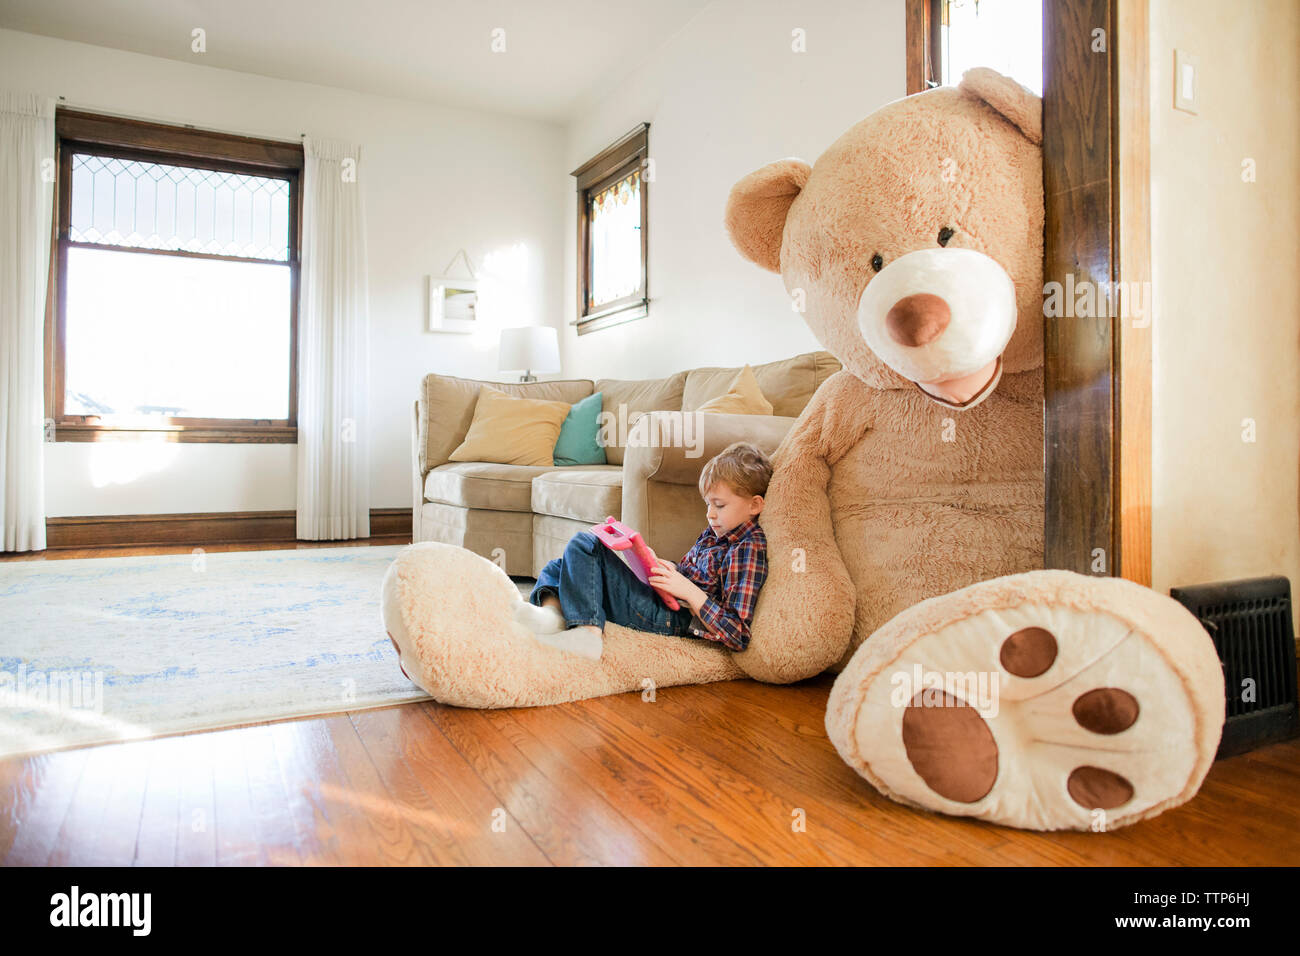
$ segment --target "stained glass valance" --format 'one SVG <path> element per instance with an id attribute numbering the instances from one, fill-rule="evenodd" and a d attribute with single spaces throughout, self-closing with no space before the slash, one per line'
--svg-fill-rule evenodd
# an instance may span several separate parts
<path id="1" fill-rule="evenodd" d="M 106 245 L 224 255 L 284 262 L 289 258 L 290 181 L 283 179 L 77 153 L 72 156 L 72 190 L 69 229 L 70 240 Z"/>

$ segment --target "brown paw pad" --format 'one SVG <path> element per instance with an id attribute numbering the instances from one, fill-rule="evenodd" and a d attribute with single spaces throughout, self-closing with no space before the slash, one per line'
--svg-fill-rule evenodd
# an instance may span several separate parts
<path id="1" fill-rule="evenodd" d="M 938 694 L 923 691 L 914 697 L 903 716 L 902 738 L 907 757 L 916 772 L 935 793 L 950 800 L 963 803 L 975 803 L 990 792 L 997 778 L 998 768 L 998 748 L 988 724 L 974 708 L 945 692 Z"/>
<path id="2" fill-rule="evenodd" d="M 1023 678 L 1035 678 L 1046 672 L 1056 660 L 1058 653 L 1058 644 L 1053 634 L 1042 627 L 1027 627 L 1014 632 L 1002 642 L 999 656 L 1002 667 L 1010 674 Z"/>
<path id="3" fill-rule="evenodd" d="M 1136 722 L 1140 709 L 1137 699 L 1131 694 L 1118 688 L 1106 687 L 1091 690 L 1079 696 L 1072 706 L 1073 716 L 1080 726 L 1094 733 L 1110 735 L 1125 731 Z"/>
<path id="4" fill-rule="evenodd" d="M 1107 769 L 1090 766 L 1083 766 L 1075 769 L 1068 778 L 1067 789 L 1072 799 L 1084 808 L 1109 810 L 1121 806 L 1131 800 L 1134 794 L 1134 786 L 1124 777 Z"/>

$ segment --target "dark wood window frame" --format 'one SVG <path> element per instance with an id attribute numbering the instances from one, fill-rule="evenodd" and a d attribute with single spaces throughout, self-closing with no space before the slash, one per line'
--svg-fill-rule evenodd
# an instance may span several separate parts
<path id="1" fill-rule="evenodd" d="M 1139 283 L 1150 281 L 1149 0 L 1043 0 L 1043 163 L 1045 214 L 1044 282 Z M 1045 566 L 1119 577 L 1151 585 L 1152 417 L 1152 348 L 1150 323 L 1143 328 L 1118 316 L 1044 320 L 1044 382 Z M 939 34 L 941 0 L 906 0 L 906 82 L 909 95 L 927 89 L 940 79 Z M 1104 52 L 1094 50 L 1099 35 L 1107 45 Z"/>
<path id="2" fill-rule="evenodd" d="M 648 316 L 648 184 L 644 176 L 640 182 L 641 228 L 641 275 L 639 292 L 593 309 L 590 305 L 591 256 L 589 245 L 589 215 L 590 197 L 638 169 L 645 169 L 648 161 L 648 123 L 642 123 L 574 171 L 577 194 L 577 317 L 571 324 L 576 326 L 579 335 Z"/>
<path id="3" fill-rule="evenodd" d="M 906 90 L 908 95 L 941 85 L 941 35 L 940 28 L 943 9 L 943 0 L 907 0 L 905 18 L 905 36 Z"/>
<path id="4" fill-rule="evenodd" d="M 239 136 L 66 109 L 56 110 L 57 204 L 54 226 L 45 340 L 46 420 L 53 423 L 54 441 L 157 440 L 180 442 L 260 443 L 295 443 L 297 439 L 297 346 L 303 152 L 301 144 Z M 72 242 L 69 236 L 71 212 L 71 164 L 73 152 L 286 179 L 290 184 L 288 267 L 290 271 L 290 360 L 288 418 L 282 419 L 234 419 L 161 416 L 157 424 L 117 424 L 101 421 L 97 415 L 69 415 L 64 410 L 66 341 L 66 266 L 69 247 L 111 248 L 115 250 L 235 261 L 268 262 L 272 260 Z"/>

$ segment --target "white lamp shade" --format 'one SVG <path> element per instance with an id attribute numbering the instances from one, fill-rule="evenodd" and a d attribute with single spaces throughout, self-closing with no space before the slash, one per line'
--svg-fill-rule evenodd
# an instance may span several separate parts
<path id="1" fill-rule="evenodd" d="M 561 371 L 557 330 L 548 326 L 532 326 L 504 329 L 501 332 L 498 370 L 507 371 L 557 372 Z"/>

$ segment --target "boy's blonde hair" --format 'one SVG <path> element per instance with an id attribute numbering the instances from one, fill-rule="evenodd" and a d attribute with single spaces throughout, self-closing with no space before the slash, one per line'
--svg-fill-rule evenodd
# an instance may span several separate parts
<path id="1" fill-rule="evenodd" d="M 705 464 L 699 478 L 699 491 L 703 497 L 715 484 L 724 483 L 730 487 L 734 493 L 742 497 L 766 496 L 773 469 L 771 462 L 761 450 L 747 442 L 734 442 Z"/>

